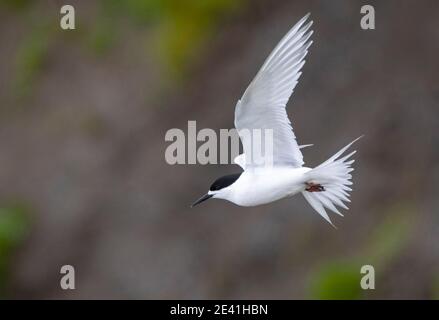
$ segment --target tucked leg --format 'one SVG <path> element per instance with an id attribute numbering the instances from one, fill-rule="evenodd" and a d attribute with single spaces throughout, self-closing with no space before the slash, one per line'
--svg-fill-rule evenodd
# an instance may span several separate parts
<path id="1" fill-rule="evenodd" d="M 309 192 L 320 192 L 325 191 L 325 188 L 320 184 L 316 184 L 311 182 L 307 182 L 306 184 L 306 188 L 305 190 Z"/>

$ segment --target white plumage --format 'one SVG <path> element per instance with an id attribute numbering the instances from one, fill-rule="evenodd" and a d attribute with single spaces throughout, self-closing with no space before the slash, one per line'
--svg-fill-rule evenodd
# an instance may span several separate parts
<path id="1" fill-rule="evenodd" d="M 235 109 L 235 126 L 239 133 L 243 129 L 251 130 L 256 129 L 273 129 L 273 136 L 274 140 L 273 149 L 274 165 L 287 165 L 300 168 L 304 163 L 302 154 L 299 149 L 297 142 L 285 109 L 287 103 L 294 89 L 301 74 L 300 70 L 305 63 L 304 59 L 308 52 L 307 50 L 313 42 L 309 40 L 313 32 L 309 30 L 312 24 L 312 20 L 304 26 L 309 14 L 304 17 L 286 34 L 266 60 L 263 65 L 238 102 Z M 263 163 L 258 159 L 259 153 L 252 147 L 252 143 L 247 136 L 240 134 L 245 154 L 252 154 L 253 163 Z"/>
<path id="2" fill-rule="evenodd" d="M 353 168 L 350 167 L 354 161 L 349 159 L 356 151 L 344 156 L 343 154 L 358 138 L 343 148 L 322 164 L 314 168 L 303 167 L 304 161 L 300 149 L 309 145 L 299 146 L 287 115 L 285 107 L 299 79 L 311 42 L 311 32 L 312 21 L 306 23 L 309 13 L 288 32 L 271 53 L 236 105 L 235 112 L 235 125 L 243 145 L 244 153 L 235 158 L 234 162 L 244 169 L 241 175 L 223 177 L 214 182 L 207 194 L 197 201 L 195 205 L 211 197 L 227 200 L 241 206 L 253 206 L 267 203 L 301 193 L 313 208 L 326 220 L 332 224 L 325 208 L 342 216 L 337 207 L 348 209 L 344 202 L 349 202 L 349 195 Z M 273 134 L 272 149 L 272 166 L 266 166 L 267 155 L 259 151 L 266 149 L 264 138 L 258 140 L 244 133 L 256 129 L 271 129 Z"/>

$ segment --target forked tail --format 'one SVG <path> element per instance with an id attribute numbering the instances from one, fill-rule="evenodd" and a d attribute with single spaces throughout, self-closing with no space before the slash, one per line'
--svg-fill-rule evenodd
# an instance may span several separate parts
<path id="1" fill-rule="evenodd" d="M 349 147 L 361 137 L 359 137 L 347 145 L 323 163 L 306 173 L 307 179 L 307 187 L 302 193 L 305 198 L 314 209 L 326 220 L 333 225 L 325 209 L 326 208 L 342 216 L 344 215 L 338 210 L 336 206 L 346 209 L 348 209 L 344 202 L 350 202 L 349 197 L 349 192 L 353 190 L 349 186 L 353 184 L 350 180 L 353 176 L 349 173 L 354 170 L 351 166 L 355 160 L 349 158 L 357 152 L 353 151 L 346 155 L 342 155 Z"/>

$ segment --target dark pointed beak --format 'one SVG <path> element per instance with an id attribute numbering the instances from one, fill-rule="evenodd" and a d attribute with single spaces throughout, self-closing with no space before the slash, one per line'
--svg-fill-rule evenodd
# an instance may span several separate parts
<path id="1" fill-rule="evenodd" d="M 191 205 L 191 208 L 197 205 L 206 200 L 207 200 L 213 196 L 214 195 L 208 194 L 206 194 L 200 198 Z"/>

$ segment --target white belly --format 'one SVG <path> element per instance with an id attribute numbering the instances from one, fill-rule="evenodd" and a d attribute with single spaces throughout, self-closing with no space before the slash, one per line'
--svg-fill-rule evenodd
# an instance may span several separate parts
<path id="1" fill-rule="evenodd" d="M 305 184 L 304 173 L 305 173 L 312 169 L 303 167 L 304 168 L 284 168 L 262 169 L 251 171 L 244 171 L 238 180 L 233 184 L 233 191 L 228 200 L 240 206 L 255 206 L 268 203 L 299 193 L 305 189 Z"/>

